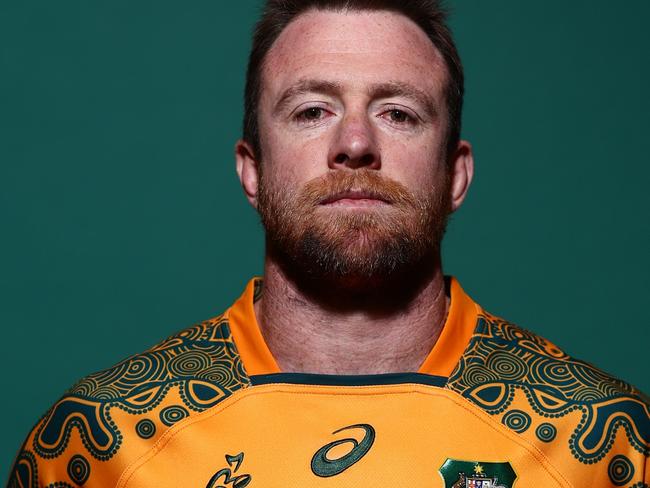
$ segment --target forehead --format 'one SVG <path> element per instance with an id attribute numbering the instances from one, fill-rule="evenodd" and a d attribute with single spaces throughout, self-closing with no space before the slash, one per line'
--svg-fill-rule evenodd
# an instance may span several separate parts
<path id="1" fill-rule="evenodd" d="M 446 80 L 446 68 L 441 55 L 422 29 L 404 15 L 388 11 L 336 11 L 310 10 L 300 15 L 285 28 L 267 54 L 262 71 L 262 92 L 272 96 L 299 79 L 323 79 L 340 83 L 353 87 L 388 81 L 408 83 L 431 92 L 433 96 L 441 94 Z"/>

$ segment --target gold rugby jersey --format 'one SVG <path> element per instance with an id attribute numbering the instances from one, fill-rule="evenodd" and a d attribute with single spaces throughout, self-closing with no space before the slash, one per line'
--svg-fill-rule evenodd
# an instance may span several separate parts
<path id="1" fill-rule="evenodd" d="M 607 487 L 649 488 L 650 401 L 632 386 L 609 376 L 586 363 L 570 357 L 548 341 L 483 311 L 452 277 L 450 310 L 442 334 L 418 372 L 399 374 L 343 376 L 281 373 L 257 326 L 253 305 L 263 291 L 261 279 L 252 279 L 242 296 L 222 315 L 185 330 L 145 352 L 78 381 L 37 423 L 18 454 L 8 482 L 10 487 L 156 487 L 236 488 L 309 487 L 440 487 L 450 488 Z"/>

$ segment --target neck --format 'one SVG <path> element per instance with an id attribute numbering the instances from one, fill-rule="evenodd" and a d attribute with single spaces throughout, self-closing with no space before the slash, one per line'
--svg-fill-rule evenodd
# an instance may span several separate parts
<path id="1" fill-rule="evenodd" d="M 449 303 L 439 259 L 417 277 L 407 280 L 395 280 L 393 285 L 369 292 L 346 292 L 327 286 L 309 286 L 288 275 L 276 261 L 267 256 L 265 263 L 263 294 L 255 304 L 256 317 L 266 342 L 282 371 L 327 374 L 372 374 L 417 371 L 436 342 L 444 324 Z"/>

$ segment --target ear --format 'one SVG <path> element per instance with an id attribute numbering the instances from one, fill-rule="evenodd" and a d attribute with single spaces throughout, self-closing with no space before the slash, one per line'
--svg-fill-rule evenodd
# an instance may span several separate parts
<path id="1" fill-rule="evenodd" d="M 254 152 L 250 144 L 240 138 L 235 146 L 236 170 L 242 187 L 249 202 L 253 207 L 257 209 L 257 196 L 259 180 L 258 162 L 255 157 Z"/>
<path id="2" fill-rule="evenodd" d="M 474 163 L 472 147 L 468 141 L 460 140 L 452 158 L 450 169 L 451 173 L 451 199 L 452 211 L 456 211 L 462 204 L 468 192 L 473 177 L 474 169 Z"/>

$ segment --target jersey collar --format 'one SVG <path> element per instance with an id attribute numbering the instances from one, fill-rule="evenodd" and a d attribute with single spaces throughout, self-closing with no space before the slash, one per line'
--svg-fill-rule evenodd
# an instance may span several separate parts
<path id="1" fill-rule="evenodd" d="M 442 332 L 436 343 L 419 369 L 418 373 L 447 377 L 451 374 L 467 346 L 475 328 L 480 307 L 465 293 L 456 279 L 451 276 L 450 283 L 450 306 Z M 226 312 L 231 332 L 245 369 L 249 376 L 272 374 L 281 372 L 262 335 L 257 322 L 253 305 L 256 290 L 261 286 L 262 278 L 256 277 L 249 281 L 243 293 Z"/>

